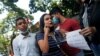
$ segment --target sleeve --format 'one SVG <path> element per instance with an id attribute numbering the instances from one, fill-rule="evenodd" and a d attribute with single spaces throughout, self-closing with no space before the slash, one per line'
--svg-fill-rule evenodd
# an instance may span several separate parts
<path id="1" fill-rule="evenodd" d="M 18 46 L 18 42 L 17 44 L 16 39 L 14 39 L 12 44 L 13 46 L 14 56 L 22 56 L 20 54 L 20 50 Z"/>
<path id="2" fill-rule="evenodd" d="M 78 21 L 74 19 L 72 21 L 72 29 L 75 30 L 80 29 L 80 25 L 79 21 Z"/>
<path id="3" fill-rule="evenodd" d="M 37 33 L 36 36 L 36 40 L 38 41 L 44 39 L 44 37 L 43 33 Z"/>

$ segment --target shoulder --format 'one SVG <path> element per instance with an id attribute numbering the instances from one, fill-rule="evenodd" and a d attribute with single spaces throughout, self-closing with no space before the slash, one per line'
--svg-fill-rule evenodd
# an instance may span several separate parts
<path id="1" fill-rule="evenodd" d="M 67 22 L 67 20 L 71 22 L 78 22 L 78 20 L 74 18 L 70 18 L 66 20 Z"/>
<path id="2" fill-rule="evenodd" d="M 19 42 L 20 38 L 21 35 L 19 34 L 20 35 L 16 36 L 12 42 L 14 43 L 12 44 L 17 44 Z"/>
<path id="3" fill-rule="evenodd" d="M 38 32 L 37 31 L 36 36 L 43 36 L 44 34 L 45 33 Z"/>
<path id="4" fill-rule="evenodd" d="M 79 21 L 73 18 L 69 19 L 68 18 L 68 22 L 72 24 L 79 24 Z"/>
<path id="5" fill-rule="evenodd" d="M 34 36 L 37 34 L 35 33 L 29 33 L 29 35 Z"/>
<path id="6" fill-rule="evenodd" d="M 15 37 L 13 41 L 16 41 L 20 39 L 20 33 L 19 35 Z"/>
<path id="7" fill-rule="evenodd" d="M 74 19 L 70 19 L 70 24 L 73 29 L 73 30 L 80 29 L 80 22 L 77 20 L 73 18 Z"/>
<path id="8" fill-rule="evenodd" d="M 44 39 L 44 33 L 41 33 L 40 32 L 36 33 L 36 37 L 35 35 L 37 41 L 38 40 Z"/>
<path id="9" fill-rule="evenodd" d="M 71 25 L 75 24 L 79 24 L 79 21 L 75 19 L 71 18 L 66 18 L 65 22 L 63 23 L 66 24 Z"/>

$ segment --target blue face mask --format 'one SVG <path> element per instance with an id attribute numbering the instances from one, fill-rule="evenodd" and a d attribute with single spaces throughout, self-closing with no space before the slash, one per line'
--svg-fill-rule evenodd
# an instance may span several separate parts
<path id="1" fill-rule="evenodd" d="M 60 20 L 58 18 L 54 17 L 52 19 L 53 24 L 59 24 L 60 22 Z"/>

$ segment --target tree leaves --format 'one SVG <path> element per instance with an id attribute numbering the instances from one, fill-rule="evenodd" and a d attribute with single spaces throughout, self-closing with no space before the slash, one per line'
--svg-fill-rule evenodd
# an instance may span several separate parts
<path id="1" fill-rule="evenodd" d="M 63 12 L 64 15 L 69 17 L 76 16 L 74 15 L 78 14 L 80 6 L 77 4 L 75 0 L 30 0 L 30 4 L 29 5 L 30 9 L 30 13 L 34 13 L 38 11 L 38 10 L 43 11 L 43 12 L 47 10 L 51 10 L 53 7 L 57 6 L 61 8 Z"/>

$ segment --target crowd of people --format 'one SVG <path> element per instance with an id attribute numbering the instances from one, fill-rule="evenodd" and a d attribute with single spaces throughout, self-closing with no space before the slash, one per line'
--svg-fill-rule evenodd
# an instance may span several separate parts
<path id="1" fill-rule="evenodd" d="M 35 33 L 31 33 L 28 29 L 28 25 L 24 18 L 22 17 L 17 18 L 16 21 L 16 27 L 19 31 L 20 33 L 12 40 L 13 54 L 13 55 L 10 55 L 12 56 L 14 55 L 15 56 L 86 56 L 84 52 L 89 50 L 85 50 L 77 48 L 76 48 L 69 46 L 66 40 L 67 36 L 65 33 L 80 29 L 81 29 L 80 34 L 83 35 L 88 44 L 91 49 L 91 50 L 89 51 L 93 53 L 89 56 L 100 56 L 100 26 L 97 24 L 100 24 L 99 20 L 100 16 L 99 17 L 100 9 L 100 4 L 99 0 L 77 0 L 77 2 L 79 2 L 81 6 L 79 17 L 79 21 L 75 20 L 77 19 L 72 19 L 67 17 L 67 18 L 64 16 L 62 11 L 59 7 L 55 7 L 50 10 L 50 14 L 46 13 L 41 16 L 40 20 L 39 24 L 40 22 L 39 28 L 40 28 L 38 32 L 34 34 Z"/>

